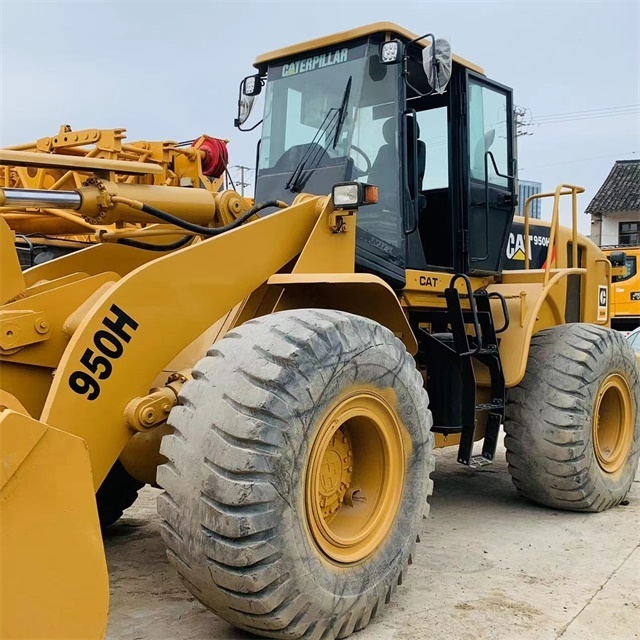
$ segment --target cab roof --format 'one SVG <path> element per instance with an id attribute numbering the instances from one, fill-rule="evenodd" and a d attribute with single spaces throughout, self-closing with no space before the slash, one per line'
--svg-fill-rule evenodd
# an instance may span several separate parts
<path id="1" fill-rule="evenodd" d="M 258 56 L 253 65 L 262 72 L 267 64 L 282 59 L 290 58 L 302 53 L 333 45 L 339 44 L 367 36 L 380 33 L 386 33 L 392 38 L 396 37 L 408 41 L 415 39 L 419 36 L 391 22 L 384 21 L 371 24 L 310 40 L 286 47 L 274 50 Z M 484 70 L 476 65 L 454 54 L 453 61 L 478 73 L 484 75 Z M 415 44 L 423 47 L 431 45 L 428 39 Z"/>

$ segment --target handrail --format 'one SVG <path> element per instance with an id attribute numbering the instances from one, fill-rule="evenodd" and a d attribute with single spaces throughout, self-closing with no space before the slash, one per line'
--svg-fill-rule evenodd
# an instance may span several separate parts
<path id="1" fill-rule="evenodd" d="M 34 247 L 33 243 L 29 237 L 23 234 L 15 234 L 15 237 L 23 240 L 27 245 L 26 249 L 29 253 L 29 266 L 32 267 L 34 266 L 34 262 L 35 254 Z M 16 245 L 16 250 L 21 250 L 19 249 L 25 250 L 25 248 Z"/>
<path id="2" fill-rule="evenodd" d="M 464 352 L 458 355 L 465 356 L 476 356 L 482 349 L 483 343 L 481 330 L 476 308 L 474 294 L 473 286 L 469 277 L 465 274 L 461 273 L 454 275 L 451 279 L 448 288 L 455 291 L 455 284 L 458 279 L 461 279 L 465 282 L 469 304 L 476 341 L 476 346 L 474 349 Z"/>
<path id="3" fill-rule="evenodd" d="M 554 197 L 552 220 L 550 227 L 550 235 L 545 264 L 545 272 L 543 284 L 547 285 L 549 281 L 552 258 L 559 226 L 559 211 L 560 197 L 564 195 L 572 195 L 572 267 L 577 268 L 578 261 L 577 229 L 578 225 L 577 210 L 577 195 L 585 191 L 584 187 L 566 184 L 559 184 L 554 192 L 550 192 L 532 195 L 525 201 L 524 222 L 525 269 L 530 269 L 530 242 L 529 238 L 530 220 L 530 205 L 533 200 L 549 197 Z"/>
<path id="4" fill-rule="evenodd" d="M 499 329 L 495 329 L 495 333 L 498 334 L 503 332 L 507 330 L 510 324 L 510 317 L 508 308 L 505 296 L 501 293 L 497 291 L 493 291 L 488 294 L 488 298 L 495 298 L 499 300 L 501 304 L 504 321 L 503 326 Z"/>

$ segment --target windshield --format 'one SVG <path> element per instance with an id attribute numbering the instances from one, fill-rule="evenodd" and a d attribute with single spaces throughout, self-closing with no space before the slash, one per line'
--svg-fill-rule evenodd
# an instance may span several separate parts
<path id="1" fill-rule="evenodd" d="M 262 137 L 258 170 L 276 170 L 280 172 L 292 172 L 312 142 L 321 146 L 322 160 L 317 165 L 322 166 L 329 159 L 347 155 L 349 132 L 342 128 L 342 133 L 336 141 L 338 126 L 338 115 L 349 79 L 353 79 L 343 117 L 343 121 L 353 105 L 359 91 L 364 61 L 364 45 L 351 49 L 344 47 L 319 55 L 269 68 Z"/>
<path id="2" fill-rule="evenodd" d="M 380 193 L 378 204 L 362 208 L 357 214 L 358 246 L 399 264 L 404 258 L 400 190 L 401 186 L 398 135 L 399 101 L 399 66 L 385 66 L 378 61 L 378 43 L 365 43 L 348 46 L 339 46 L 315 55 L 269 67 L 256 192 L 259 199 L 279 198 L 290 202 L 297 191 L 327 196 L 335 183 L 356 180 L 378 185 Z"/>

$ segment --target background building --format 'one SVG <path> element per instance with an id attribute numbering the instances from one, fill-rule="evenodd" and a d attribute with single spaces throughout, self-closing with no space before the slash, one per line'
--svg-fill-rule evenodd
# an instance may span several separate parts
<path id="1" fill-rule="evenodd" d="M 591 239 L 600 246 L 635 245 L 640 245 L 640 159 L 616 161 L 607 178 L 585 210 L 586 214 L 591 214 Z"/>
<path id="2" fill-rule="evenodd" d="M 524 210 L 526 199 L 533 195 L 541 193 L 542 184 L 539 182 L 523 180 L 518 180 L 518 215 L 524 215 Z M 541 200 L 538 199 L 531 202 L 530 214 L 532 218 L 539 219 L 541 218 Z"/>

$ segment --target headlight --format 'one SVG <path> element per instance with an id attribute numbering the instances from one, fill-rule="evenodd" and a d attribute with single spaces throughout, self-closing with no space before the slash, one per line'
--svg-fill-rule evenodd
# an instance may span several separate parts
<path id="1" fill-rule="evenodd" d="M 336 208 L 356 208 L 359 203 L 359 191 L 357 183 L 336 185 L 333 188 L 333 203 Z"/>
<path id="2" fill-rule="evenodd" d="M 357 182 L 351 182 L 347 183 L 340 183 L 333 186 L 332 193 L 332 201 L 335 208 L 340 209 L 355 209 L 368 204 L 374 204 L 378 202 L 378 187 L 373 185 Z"/>
<path id="3" fill-rule="evenodd" d="M 382 64 L 396 64 L 402 61 L 404 53 L 404 45 L 398 40 L 391 40 L 380 44 L 380 60 Z"/>

